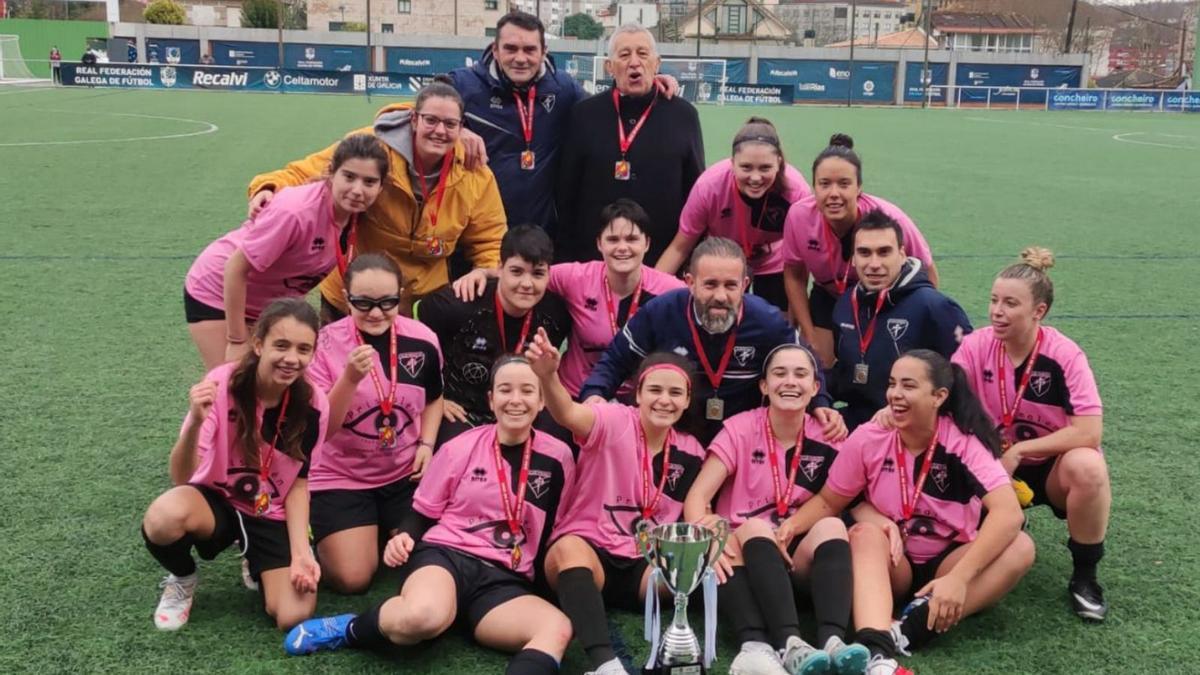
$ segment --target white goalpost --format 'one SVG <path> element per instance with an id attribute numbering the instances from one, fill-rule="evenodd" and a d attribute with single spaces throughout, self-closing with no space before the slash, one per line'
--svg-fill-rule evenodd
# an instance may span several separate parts
<path id="1" fill-rule="evenodd" d="M 39 82 L 44 80 L 35 76 L 28 67 L 20 52 L 19 45 L 19 37 L 15 35 L 0 35 L 0 81 L 11 82 Z"/>
<path id="2" fill-rule="evenodd" d="M 727 63 L 726 59 L 682 58 L 662 58 L 660 72 L 675 77 L 680 84 L 682 97 L 694 103 L 725 104 L 724 87 L 727 82 Z M 610 84 L 604 65 L 606 56 L 593 56 L 590 65 L 583 59 L 576 59 L 574 64 L 579 72 L 576 76 L 590 93 L 602 90 Z"/>

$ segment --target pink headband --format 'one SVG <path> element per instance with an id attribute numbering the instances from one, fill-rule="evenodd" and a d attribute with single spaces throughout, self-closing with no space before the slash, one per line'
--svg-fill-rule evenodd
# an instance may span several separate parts
<path id="1" fill-rule="evenodd" d="M 637 389 L 640 389 L 644 381 L 649 374 L 658 371 L 668 371 L 677 373 L 682 376 L 687 384 L 687 392 L 690 398 L 691 392 L 691 379 L 688 373 L 683 369 L 676 365 L 668 363 L 661 363 L 650 366 L 643 371 L 639 377 L 637 383 Z"/>

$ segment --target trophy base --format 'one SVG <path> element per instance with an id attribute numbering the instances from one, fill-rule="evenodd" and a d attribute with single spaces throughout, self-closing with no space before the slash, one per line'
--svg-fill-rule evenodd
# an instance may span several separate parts
<path id="1" fill-rule="evenodd" d="M 706 675 L 707 672 L 701 663 L 687 664 L 660 665 L 652 668 L 642 668 L 642 675 Z"/>

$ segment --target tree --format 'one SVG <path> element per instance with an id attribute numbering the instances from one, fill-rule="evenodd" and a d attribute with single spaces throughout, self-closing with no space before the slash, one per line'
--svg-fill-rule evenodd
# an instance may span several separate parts
<path id="1" fill-rule="evenodd" d="M 602 25 L 589 15 L 582 13 L 578 13 L 566 17 L 563 24 L 563 33 L 564 37 L 575 37 L 581 39 L 592 40 L 601 38 L 604 34 L 604 30 Z"/>
<path id="2" fill-rule="evenodd" d="M 241 26 L 245 28 L 265 28 L 276 29 L 279 23 L 279 0 L 243 0 L 241 14 Z"/>
<path id="3" fill-rule="evenodd" d="M 143 16 L 147 23 L 171 25 L 183 25 L 186 21 L 186 12 L 182 6 L 173 0 L 155 0 L 144 11 Z"/>

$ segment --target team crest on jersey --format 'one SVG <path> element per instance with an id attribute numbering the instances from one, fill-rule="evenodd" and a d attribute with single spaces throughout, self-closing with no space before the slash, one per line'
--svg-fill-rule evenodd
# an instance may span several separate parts
<path id="1" fill-rule="evenodd" d="M 881 472 L 896 472 L 895 463 L 893 458 L 889 456 L 885 458 L 882 464 Z"/>
<path id="2" fill-rule="evenodd" d="M 425 355 L 421 352 L 406 352 L 398 355 L 398 362 L 412 378 L 416 378 L 421 371 L 425 362 Z"/>
<path id="3" fill-rule="evenodd" d="M 478 466 L 472 469 L 470 480 L 473 482 L 486 482 L 487 478 L 487 471 L 482 467 Z"/>
<path id="4" fill-rule="evenodd" d="M 687 357 L 688 355 L 688 351 L 685 347 L 681 346 L 676 346 L 672 351 L 676 354 L 680 356 Z"/>
<path id="5" fill-rule="evenodd" d="M 490 99 L 490 109 L 502 109 L 503 107 L 502 99 L 498 96 L 492 96 Z"/>
<path id="6" fill-rule="evenodd" d="M 815 251 L 819 251 L 821 248 L 819 240 L 815 239 L 808 239 L 807 244 L 808 250 Z"/>
<path id="7" fill-rule="evenodd" d="M 482 364 L 472 362 L 464 365 L 462 372 L 464 379 L 471 384 L 481 384 L 487 381 L 488 377 L 488 368 Z"/>
<path id="8" fill-rule="evenodd" d="M 310 248 L 310 252 L 319 252 L 324 250 L 326 243 L 325 239 L 322 237 L 317 237 L 312 240 Z"/>
<path id="9" fill-rule="evenodd" d="M 528 486 L 529 490 L 533 492 L 534 496 L 540 499 L 547 493 L 551 485 L 551 473 L 543 470 L 531 470 L 529 473 Z"/>
<path id="10" fill-rule="evenodd" d="M 751 359 L 753 359 L 756 353 L 756 348 L 752 346 L 736 346 L 733 351 L 733 355 L 740 365 L 746 366 Z"/>
<path id="11" fill-rule="evenodd" d="M 818 473 L 825 460 L 824 456 L 814 455 L 802 455 L 800 465 L 801 470 L 810 482 L 815 481 Z"/>
<path id="12" fill-rule="evenodd" d="M 765 452 L 760 449 L 755 449 L 751 455 L 751 460 L 752 464 L 763 464 L 765 460 Z"/>
<path id="13" fill-rule="evenodd" d="M 549 94 L 542 98 L 541 104 L 546 111 L 548 113 L 552 112 L 555 106 L 556 100 L 556 94 Z"/>
<path id="14" fill-rule="evenodd" d="M 948 467 L 943 463 L 936 462 L 931 464 L 930 471 L 930 475 L 939 491 L 944 493 L 947 488 L 949 480 Z"/>
<path id="15" fill-rule="evenodd" d="M 674 491 L 680 478 L 684 475 L 684 467 L 679 464 L 671 463 L 668 468 L 667 480 L 669 485 L 670 490 Z"/>
<path id="16" fill-rule="evenodd" d="M 909 322 L 907 319 L 897 318 L 892 318 L 887 321 L 887 330 L 892 337 L 893 341 L 897 341 L 905 335 L 909 326 Z"/>
<path id="17" fill-rule="evenodd" d="M 475 338 L 471 350 L 479 352 L 487 352 L 489 348 L 488 340 L 484 337 L 480 336 Z"/>
<path id="18" fill-rule="evenodd" d="M 590 311 L 594 311 L 598 309 L 598 299 L 593 297 L 589 297 L 585 299 L 585 308 Z"/>
<path id="19" fill-rule="evenodd" d="M 725 208 L 720 211 L 720 218 L 725 219 L 732 217 L 732 208 Z"/>
<path id="20" fill-rule="evenodd" d="M 994 380 L 994 374 L 991 369 L 985 368 L 982 372 L 983 381 L 986 383 L 992 383 Z"/>
<path id="21" fill-rule="evenodd" d="M 1045 371 L 1036 371 L 1031 372 L 1029 386 L 1039 398 L 1043 397 L 1050 388 L 1051 378 L 1050 374 Z"/>

